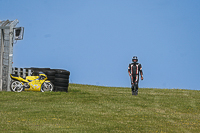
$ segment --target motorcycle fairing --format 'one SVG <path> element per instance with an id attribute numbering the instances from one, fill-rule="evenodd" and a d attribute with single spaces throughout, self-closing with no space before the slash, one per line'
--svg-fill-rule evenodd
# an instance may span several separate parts
<path id="1" fill-rule="evenodd" d="M 23 89 L 26 91 L 41 91 L 41 87 L 44 82 L 51 82 L 46 80 L 47 78 L 48 77 L 44 74 L 42 73 L 40 74 L 38 75 L 40 76 L 26 76 L 26 79 L 22 78 L 15 74 L 10 74 L 10 76 L 13 80 L 17 80 L 21 82 L 23 86 L 26 82 L 27 85 L 27 82 L 30 87 L 26 88 Z"/>

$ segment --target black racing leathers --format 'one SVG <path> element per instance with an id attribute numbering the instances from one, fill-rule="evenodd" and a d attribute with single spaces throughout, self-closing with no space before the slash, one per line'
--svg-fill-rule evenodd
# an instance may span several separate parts
<path id="1" fill-rule="evenodd" d="M 130 63 L 128 68 L 128 72 L 131 78 L 131 83 L 132 95 L 137 95 L 138 94 L 138 90 L 139 76 L 139 72 L 141 76 L 143 76 L 142 67 L 140 63 Z"/>

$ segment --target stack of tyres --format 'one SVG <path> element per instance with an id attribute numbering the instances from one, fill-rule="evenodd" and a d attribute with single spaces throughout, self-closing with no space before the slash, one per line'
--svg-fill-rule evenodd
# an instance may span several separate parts
<path id="1" fill-rule="evenodd" d="M 54 70 L 56 72 L 55 75 L 54 83 L 55 91 L 63 91 L 68 92 L 69 80 L 69 78 L 70 72 L 66 70 L 60 69 L 51 69 Z"/>
<path id="2" fill-rule="evenodd" d="M 52 82 L 54 85 L 55 79 L 55 74 L 56 72 L 55 71 L 50 69 L 51 70 L 46 70 L 42 71 L 47 75 L 47 80 L 48 80 Z M 55 90 L 55 89 L 54 88 L 54 90 Z"/>

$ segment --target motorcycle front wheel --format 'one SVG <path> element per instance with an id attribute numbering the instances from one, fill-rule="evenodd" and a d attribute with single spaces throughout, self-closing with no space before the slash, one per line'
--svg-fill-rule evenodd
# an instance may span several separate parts
<path id="1" fill-rule="evenodd" d="M 11 91 L 15 92 L 19 92 L 23 91 L 23 86 L 21 82 L 17 81 L 12 81 L 10 87 Z"/>
<path id="2" fill-rule="evenodd" d="M 54 87 L 54 85 L 50 82 L 44 82 L 41 87 L 41 92 L 52 91 L 53 91 Z"/>

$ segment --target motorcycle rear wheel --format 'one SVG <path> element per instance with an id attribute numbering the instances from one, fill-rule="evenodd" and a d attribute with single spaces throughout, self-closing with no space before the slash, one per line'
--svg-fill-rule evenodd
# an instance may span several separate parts
<path id="1" fill-rule="evenodd" d="M 51 91 L 49 92 L 53 91 L 54 87 L 54 85 L 50 82 L 44 82 L 41 87 L 41 92 L 42 92 Z"/>
<path id="2" fill-rule="evenodd" d="M 23 86 L 21 82 L 17 81 L 12 81 L 10 87 L 11 91 L 15 92 L 19 92 L 23 91 Z"/>

